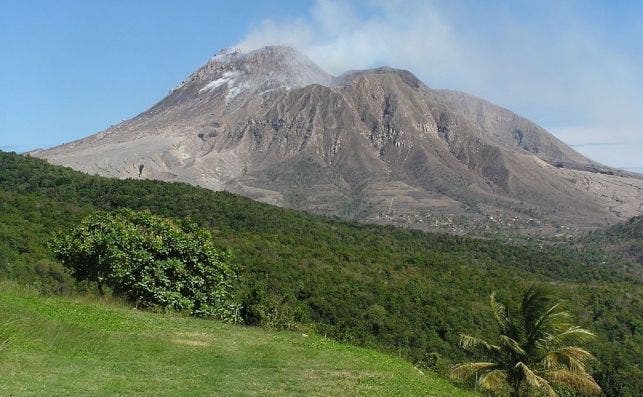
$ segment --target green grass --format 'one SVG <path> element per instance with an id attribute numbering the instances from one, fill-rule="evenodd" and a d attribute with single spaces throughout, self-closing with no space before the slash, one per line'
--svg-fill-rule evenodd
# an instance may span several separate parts
<path id="1" fill-rule="evenodd" d="M 362 348 L 341 344 L 319 336 L 288 332 L 276 332 L 178 316 L 149 313 L 93 298 L 45 297 L 8 283 L 1 283 L 0 291 L 0 396 L 50 395 L 146 395 L 150 396 L 205 395 L 298 395 L 317 396 L 340 395 L 389 395 L 470 396 L 474 394 L 462 390 L 431 374 L 423 374 L 403 359 Z"/>

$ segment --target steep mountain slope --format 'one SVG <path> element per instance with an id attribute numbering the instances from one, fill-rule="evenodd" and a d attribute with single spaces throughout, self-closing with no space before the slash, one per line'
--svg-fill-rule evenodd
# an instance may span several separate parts
<path id="1" fill-rule="evenodd" d="M 579 227 L 604 225 L 640 214 L 643 209 L 643 180 L 640 175 L 610 169 L 583 157 L 538 126 L 502 108 L 463 93 L 430 89 L 409 72 L 388 68 L 349 72 L 336 78 L 321 70 L 303 55 L 288 47 L 268 47 L 247 53 L 228 51 L 218 54 L 161 101 L 138 116 L 88 138 L 32 154 L 86 172 L 121 178 L 131 177 L 183 181 L 216 190 L 227 190 L 269 203 L 367 221 L 402 224 L 425 229 L 441 228 L 456 232 L 500 226 L 520 231 L 538 229 L 549 231 L 558 224 Z"/>

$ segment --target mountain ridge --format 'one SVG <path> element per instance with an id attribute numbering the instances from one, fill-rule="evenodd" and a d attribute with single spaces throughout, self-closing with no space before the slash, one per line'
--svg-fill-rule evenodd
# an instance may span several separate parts
<path id="1" fill-rule="evenodd" d="M 521 233 L 539 228 L 551 234 L 565 224 L 580 228 L 601 226 L 641 214 L 643 207 L 643 176 L 603 166 L 582 156 L 536 124 L 488 101 L 455 91 L 430 89 L 409 71 L 385 67 L 359 71 L 349 71 L 339 76 L 329 75 L 302 54 L 289 47 L 271 46 L 249 52 L 225 51 L 216 55 L 154 106 L 135 117 L 92 136 L 30 155 L 87 172 L 120 178 L 133 177 L 186 182 L 216 190 L 228 190 L 268 203 L 371 222 L 400 224 L 423 229 L 439 228 L 458 233 L 509 225 Z"/>

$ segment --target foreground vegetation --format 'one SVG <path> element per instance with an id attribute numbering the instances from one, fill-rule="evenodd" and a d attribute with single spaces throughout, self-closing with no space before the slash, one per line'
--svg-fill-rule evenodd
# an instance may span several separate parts
<path id="1" fill-rule="evenodd" d="M 495 329 L 483 304 L 494 290 L 504 300 L 515 299 L 533 283 L 555 284 L 560 296 L 568 299 L 580 324 L 598 334 L 591 347 L 600 363 L 589 369 L 607 395 L 643 395 L 643 375 L 638 365 L 642 352 L 641 314 L 643 310 L 641 283 L 637 263 L 616 260 L 594 251 L 586 262 L 582 247 L 573 251 L 563 246 L 516 245 L 379 226 L 353 224 L 265 205 L 227 193 L 216 193 L 195 187 L 151 181 L 115 180 L 89 176 L 27 157 L 0 153 L 0 274 L 54 292 L 94 291 L 92 283 L 76 283 L 46 247 L 56 232 L 71 230 L 83 217 L 97 210 L 112 210 L 120 208 L 147 209 L 158 215 L 183 218 L 188 216 L 212 232 L 218 249 L 228 251 L 241 276 L 235 289 L 242 305 L 241 315 L 246 324 L 311 332 L 402 356 L 421 366 L 445 375 L 452 364 L 468 358 L 458 347 L 458 332 L 476 330 L 481 337 L 493 337 Z"/>
<path id="2" fill-rule="evenodd" d="M 296 396 L 393 395 L 472 396 L 431 374 L 424 375 L 404 360 L 361 348 L 344 345 L 313 335 L 309 336 L 290 332 L 275 332 L 177 316 L 148 313 L 90 298 L 43 297 L 5 282 L 0 287 L 0 396 L 79 395 L 107 396 L 120 395 L 162 396 L 197 395 L 223 395 L 230 396 L 253 395 Z"/>
<path id="3" fill-rule="evenodd" d="M 113 212 L 97 212 L 86 217 L 72 230 L 56 238 L 52 243 L 54 256 L 68 267 L 77 280 L 95 283 L 103 296 L 105 285 L 116 295 L 141 308 L 160 308 L 189 313 L 195 316 L 214 318 L 233 323 L 239 321 L 239 306 L 236 302 L 232 285 L 236 275 L 224 254 L 214 248 L 211 233 L 186 220 L 179 222 L 153 215 L 148 211 L 137 211 L 123 209 Z"/>
<path id="4" fill-rule="evenodd" d="M 565 310 L 550 290 L 541 286 L 533 286 L 525 292 L 515 312 L 509 311 L 509 306 L 498 301 L 493 293 L 490 297 L 490 311 L 499 329 L 499 334 L 492 343 L 471 335 L 461 334 L 460 343 L 462 348 L 480 354 L 486 361 L 471 362 L 455 365 L 451 371 L 451 377 L 459 379 L 477 378 L 476 383 L 481 389 L 495 393 L 507 393 L 513 397 L 527 396 L 535 393 L 553 397 L 558 397 L 560 392 L 576 391 L 586 395 L 601 395 L 602 391 L 590 374 L 587 373 L 587 363 L 593 359 L 592 354 L 578 345 L 593 339 L 594 334 L 574 324 L 571 314 Z"/>

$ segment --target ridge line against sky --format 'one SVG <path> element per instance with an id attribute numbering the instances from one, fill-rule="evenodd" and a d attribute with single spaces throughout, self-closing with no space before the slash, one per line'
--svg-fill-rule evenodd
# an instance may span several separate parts
<path id="1" fill-rule="evenodd" d="M 0 50 L 7 55 L 0 66 L 0 149 L 21 151 L 50 146 L 87 136 L 149 108 L 220 48 L 236 44 L 246 50 L 270 44 L 288 44 L 300 49 L 326 70 L 336 75 L 346 70 L 386 65 L 410 70 L 431 87 L 461 90 L 479 96 L 535 121 L 588 157 L 608 165 L 643 172 L 643 65 L 643 27 L 639 22 L 643 12 L 643 3 L 587 1 L 503 2 L 454 1 L 450 2 L 384 0 L 348 1 L 251 1 L 245 2 L 187 1 L 179 5 L 172 1 L 85 3 L 65 0 L 58 2 L 8 2 L 0 16 Z"/>

